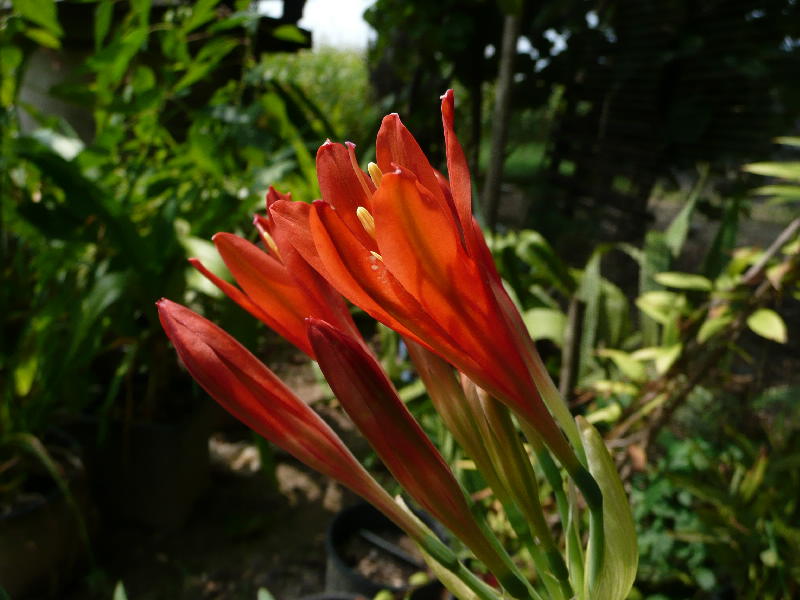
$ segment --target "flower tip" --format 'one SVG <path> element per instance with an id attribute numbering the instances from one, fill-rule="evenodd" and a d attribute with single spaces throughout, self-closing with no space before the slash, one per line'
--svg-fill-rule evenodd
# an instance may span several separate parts
<path id="1" fill-rule="evenodd" d="M 356 144 L 350 141 L 345 141 L 345 146 L 349 149 L 355 150 L 356 146 Z"/>
<path id="2" fill-rule="evenodd" d="M 448 100 L 452 101 L 454 98 L 454 92 L 452 88 L 448 89 L 446 92 L 440 96 L 440 100 L 444 101 Z"/>

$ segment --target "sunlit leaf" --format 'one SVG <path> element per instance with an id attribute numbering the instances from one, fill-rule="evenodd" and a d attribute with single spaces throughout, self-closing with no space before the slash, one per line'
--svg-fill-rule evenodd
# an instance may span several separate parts
<path id="1" fill-rule="evenodd" d="M 128 600 L 126 592 L 124 585 L 121 581 L 118 581 L 114 589 L 113 596 L 113 600 Z"/>
<path id="2" fill-rule="evenodd" d="M 599 356 L 611 359 L 614 364 L 618 367 L 621 372 L 629 378 L 635 381 L 646 379 L 646 372 L 643 364 L 629 353 L 620 350 L 610 349 L 598 349 L 596 353 Z"/>
<path id="3" fill-rule="evenodd" d="M 775 177 L 792 180 L 800 181 L 800 162 L 760 162 L 758 163 L 751 163 L 742 167 L 744 171 L 760 175 Z"/>
<path id="4" fill-rule="evenodd" d="M 662 272 L 654 276 L 655 281 L 664 286 L 680 289 L 710 291 L 713 287 L 712 282 L 705 277 L 700 275 L 676 272 Z"/>
<path id="5" fill-rule="evenodd" d="M 765 338 L 781 343 L 786 343 L 787 339 L 787 329 L 785 323 L 778 313 L 771 309 L 763 308 L 756 311 L 748 317 L 747 322 L 748 327 L 755 333 Z"/>
<path id="6" fill-rule="evenodd" d="M 665 325 L 669 324 L 682 309 L 685 303 L 685 300 L 682 295 L 672 292 L 660 290 L 646 292 L 636 299 L 636 304 L 639 309 L 648 316 L 657 322 Z"/>
<path id="7" fill-rule="evenodd" d="M 292 42 L 303 44 L 307 42 L 307 37 L 297 26 L 290 24 L 279 25 L 276 29 L 275 28 L 272 32 L 273 37 L 283 41 Z"/>
<path id="8" fill-rule="evenodd" d="M 724 330 L 727 325 L 732 322 L 733 318 L 729 315 L 724 315 L 717 317 L 710 317 L 705 320 L 698 331 L 697 340 L 700 343 L 704 343 L 720 332 Z"/>
<path id="9" fill-rule="evenodd" d="M 567 325 L 567 317 L 562 311 L 549 308 L 540 308 L 539 307 L 526 310 L 523 315 L 523 319 L 531 335 L 534 340 L 549 339 L 559 346 L 563 345 L 565 332 Z"/>
<path id="10" fill-rule="evenodd" d="M 60 48 L 60 40 L 48 30 L 41 28 L 28 28 L 23 32 L 26 36 L 38 44 L 45 47 L 55 49 Z"/>
<path id="11" fill-rule="evenodd" d="M 595 428 L 583 418 L 578 417 L 577 421 L 583 439 L 590 471 L 601 488 L 603 499 L 603 517 L 605 536 L 603 555 L 603 567 L 595 580 L 592 589 L 584 589 L 584 598 L 594 600 L 625 600 L 635 580 L 638 564 L 638 548 L 634 522 L 629 503 L 614 463 L 601 437 Z M 587 565 L 592 558 L 587 556 Z"/>
<path id="12" fill-rule="evenodd" d="M 41 26 L 55 36 L 60 36 L 63 32 L 58 22 L 56 7 L 56 2 L 53 0 L 14 0 L 12 6 L 19 14 L 28 20 Z"/>

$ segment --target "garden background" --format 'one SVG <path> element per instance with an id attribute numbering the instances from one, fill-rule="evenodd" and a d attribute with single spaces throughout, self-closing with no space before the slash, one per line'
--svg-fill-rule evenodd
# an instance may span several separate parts
<path id="1" fill-rule="evenodd" d="M 295 599 L 323 589 L 325 529 L 334 511 L 354 501 L 341 487 L 309 471 L 222 414 L 181 368 L 158 322 L 154 301 L 163 296 L 184 302 L 232 332 L 328 419 L 379 477 L 383 469 L 343 415 L 319 375 L 294 348 L 250 319 L 187 263 L 198 256 L 216 273 L 226 272 L 209 238 L 220 230 L 257 238 L 251 215 L 262 210 L 268 185 L 308 202 L 319 196 L 313 156 L 324 139 L 354 141 L 366 166 L 382 115 L 397 111 L 437 168 L 445 163 L 437 98 L 451 86 L 457 94 L 457 128 L 475 179 L 474 208 L 489 236 L 495 260 L 572 412 L 584 415 L 603 432 L 625 479 L 638 529 L 641 566 L 632 598 L 791 598 L 800 596 L 800 270 L 800 4 L 793 0 L 662 0 L 374 1 L 363 17 L 374 31 L 366 50 L 312 46 L 313 32 L 297 25 L 308 7 L 302 0 L 271 2 L 269 17 L 247 0 L 183 2 L 17 0 L 0 4 L 0 315 L 0 584 L 24 598 L 257 598 Z M 354 312 L 409 407 L 490 517 L 501 511 L 434 413 L 396 335 Z M 514 543 L 499 517 L 491 523 Z"/>

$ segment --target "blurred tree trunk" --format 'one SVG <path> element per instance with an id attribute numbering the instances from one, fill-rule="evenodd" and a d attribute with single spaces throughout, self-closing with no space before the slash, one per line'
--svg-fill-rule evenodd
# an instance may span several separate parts
<path id="1" fill-rule="evenodd" d="M 510 114 L 510 100 L 513 81 L 513 65 L 519 32 L 519 16 L 508 14 L 504 20 L 502 46 L 499 63 L 499 70 L 496 88 L 495 103 L 492 118 L 492 124 L 490 158 L 483 190 L 483 201 L 490 230 L 495 232 L 499 210 L 499 200 Z"/>

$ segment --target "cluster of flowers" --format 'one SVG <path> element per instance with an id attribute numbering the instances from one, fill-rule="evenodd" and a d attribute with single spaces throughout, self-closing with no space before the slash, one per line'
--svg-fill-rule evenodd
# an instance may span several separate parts
<path id="1" fill-rule="evenodd" d="M 550 596 L 571 599 L 576 578 L 572 576 L 544 518 L 533 468 L 513 420 L 513 413 L 555 491 L 564 520 L 570 517 L 565 486 L 553 456 L 580 490 L 591 515 L 591 535 L 596 544 L 587 577 L 601 569 L 603 541 L 602 493 L 588 469 L 579 431 L 546 372 L 516 308 L 505 291 L 471 207 L 471 181 L 465 157 L 454 131 L 454 102 L 451 90 L 441 98 L 449 180 L 433 168 L 396 113 L 386 116 L 378 133 L 375 162 L 364 172 L 357 162 L 354 145 L 327 142 L 319 148 L 316 161 L 322 199 L 308 205 L 269 188 L 265 214 L 254 218 L 264 248 L 230 233 L 219 233 L 212 239 L 238 286 L 226 282 L 193 258 L 192 264 L 240 306 L 316 360 L 342 406 L 407 493 L 469 548 L 512 598 L 539 598 L 482 520 L 439 453 L 412 416 L 354 324 L 345 298 L 400 334 L 439 414 L 505 506 L 515 506 L 530 526 L 531 552 Z M 268 368 L 223 330 L 182 305 L 163 299 L 157 303 L 162 324 L 188 371 L 211 396 L 245 424 L 311 467 L 334 478 L 376 506 L 416 540 L 441 578 L 456 591 L 469 589 L 470 597 L 496 598 L 498 593 L 481 582 L 401 504 L 390 496 L 357 461 L 334 432 Z"/>

